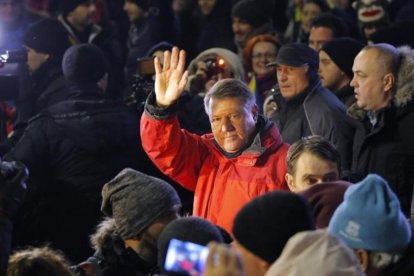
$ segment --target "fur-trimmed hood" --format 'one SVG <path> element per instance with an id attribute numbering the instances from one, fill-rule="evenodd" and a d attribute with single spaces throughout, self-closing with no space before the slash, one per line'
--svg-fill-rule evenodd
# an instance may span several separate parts
<path id="1" fill-rule="evenodd" d="M 393 101 L 394 106 L 398 108 L 406 106 L 409 102 L 413 100 L 414 88 L 414 50 L 407 46 L 403 46 L 397 48 L 401 55 L 401 62 L 397 77 L 396 88 L 395 94 L 392 101 Z M 355 102 L 348 110 L 348 114 L 352 117 L 361 121 L 364 117 L 365 119 L 366 111 L 358 107 Z"/>

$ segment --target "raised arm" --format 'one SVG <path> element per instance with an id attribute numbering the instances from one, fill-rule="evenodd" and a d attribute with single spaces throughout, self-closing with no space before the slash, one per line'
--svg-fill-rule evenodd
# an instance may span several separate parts
<path id="1" fill-rule="evenodd" d="M 155 71 L 156 71 L 155 84 L 156 104 L 162 107 L 166 107 L 171 105 L 178 100 L 178 99 L 184 91 L 185 86 L 188 80 L 188 72 L 184 71 L 185 65 L 185 59 L 186 55 L 184 50 L 179 51 L 175 46 L 171 52 L 167 51 L 164 54 L 164 59 L 162 67 L 160 61 L 157 57 L 154 59 Z"/>

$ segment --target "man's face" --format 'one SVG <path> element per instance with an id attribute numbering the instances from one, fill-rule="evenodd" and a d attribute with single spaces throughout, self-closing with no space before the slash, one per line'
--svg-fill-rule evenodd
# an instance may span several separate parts
<path id="1" fill-rule="evenodd" d="M 314 3 L 309 2 L 304 5 L 302 11 L 302 20 L 301 18 L 302 25 L 301 25 L 303 29 L 307 32 L 311 31 L 310 30 L 313 19 L 315 19 L 321 12 L 321 8 L 317 5 Z"/>
<path id="2" fill-rule="evenodd" d="M 167 212 L 158 218 L 142 233 L 138 250 L 139 255 L 151 263 L 157 263 L 157 253 L 158 255 L 157 242 L 159 237 L 162 231 L 168 224 L 174 220 L 179 218 L 179 208 L 177 207 Z"/>
<path id="3" fill-rule="evenodd" d="M 320 51 L 324 43 L 334 38 L 332 30 L 328 28 L 324 27 L 312 27 L 310 32 L 309 41 L 309 47 L 310 47 L 317 51 Z"/>
<path id="4" fill-rule="evenodd" d="M 296 162 L 295 170 L 294 171 L 294 175 L 287 173 L 286 178 L 290 190 L 294 192 L 298 192 L 307 188 L 313 185 L 322 183 L 323 182 L 328 182 L 335 181 L 339 179 L 339 173 L 337 164 L 335 162 L 323 159 L 309 152 L 304 151 L 299 157 Z"/>
<path id="5" fill-rule="evenodd" d="M 30 73 L 33 73 L 40 68 L 40 66 L 48 60 L 49 56 L 48 54 L 40 53 L 29 47 L 25 46 L 24 47 L 27 52 L 27 66 L 29 70 Z"/>
<path id="6" fill-rule="evenodd" d="M 309 67 L 306 65 L 299 67 L 295 67 L 287 65 L 279 64 L 276 68 L 278 82 L 282 96 L 287 100 L 298 95 L 304 91 L 308 87 L 309 83 L 309 79 L 308 74 Z"/>
<path id="7" fill-rule="evenodd" d="M 353 68 L 354 76 L 350 84 L 354 89 L 357 106 L 368 111 L 375 111 L 387 106 L 390 100 L 390 95 L 391 91 L 385 92 L 386 89 L 384 81 L 385 71 L 382 64 L 378 60 L 378 55 L 375 49 L 361 51 L 356 57 L 354 61 Z"/>
<path id="8" fill-rule="evenodd" d="M 229 153 L 233 153 L 237 152 L 246 146 L 255 130 L 255 126 L 258 114 L 258 109 L 256 105 L 244 104 L 241 98 L 234 97 L 225 97 L 227 98 L 218 99 L 212 98 L 210 101 L 209 110 L 210 110 L 209 114 L 212 131 L 216 141 L 223 150 Z"/>
<path id="9" fill-rule="evenodd" d="M 130 22 L 135 22 L 139 20 L 142 16 L 144 14 L 144 10 L 142 9 L 136 4 L 127 0 L 124 4 L 123 9 L 127 14 Z"/>
<path id="10" fill-rule="evenodd" d="M 265 275 L 265 274 L 269 267 L 268 263 L 257 256 L 255 255 L 238 242 L 235 240 L 231 245 L 234 250 L 239 253 L 245 271 L 244 271 L 246 276 L 260 276 Z"/>
<path id="11" fill-rule="evenodd" d="M 325 51 L 320 51 L 319 54 L 320 61 L 319 66 L 319 72 L 318 72 L 322 82 L 322 85 L 332 91 L 336 91 L 341 88 L 348 84 L 350 80 L 349 80 L 347 76 L 331 59 Z"/>
<path id="12" fill-rule="evenodd" d="M 85 1 L 85 2 L 79 5 L 72 11 L 68 14 L 67 19 L 77 28 L 81 30 L 82 30 L 92 25 L 94 22 L 95 17 L 96 13 L 96 7 L 93 1 Z"/>
<path id="13" fill-rule="evenodd" d="M 236 45 L 244 46 L 247 41 L 251 35 L 254 29 L 254 27 L 246 22 L 237 17 L 233 17 L 232 22 L 232 29 L 234 33 L 234 40 Z"/>
<path id="14" fill-rule="evenodd" d="M 262 41 L 255 44 L 253 48 L 252 55 L 252 66 L 253 72 L 259 76 L 263 76 L 273 72 L 274 74 L 274 67 L 267 67 L 266 64 L 267 64 L 274 61 L 276 57 L 277 53 L 277 51 L 275 45 L 269 42 Z"/>
<path id="15" fill-rule="evenodd" d="M 0 23 L 7 25 L 11 25 L 15 23 L 20 17 L 22 13 L 22 3 L 18 1 L 12 0 L 0 0 Z"/>

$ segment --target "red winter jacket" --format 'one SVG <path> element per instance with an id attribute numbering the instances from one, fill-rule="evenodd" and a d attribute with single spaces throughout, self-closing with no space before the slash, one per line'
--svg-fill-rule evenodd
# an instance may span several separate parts
<path id="1" fill-rule="evenodd" d="M 141 121 L 141 134 L 143 147 L 149 156 L 159 169 L 184 187 L 195 192 L 193 215 L 205 218 L 231 232 L 234 218 L 241 207 L 255 197 L 274 190 L 288 190 L 285 180 L 286 169 L 286 156 L 289 144 L 284 143 L 276 126 L 268 122 L 262 131 L 255 138 L 251 146 L 236 158 L 226 158 L 216 143 L 212 134 L 201 136 L 193 134 L 181 129 L 177 117 L 159 120 L 144 112 Z"/>

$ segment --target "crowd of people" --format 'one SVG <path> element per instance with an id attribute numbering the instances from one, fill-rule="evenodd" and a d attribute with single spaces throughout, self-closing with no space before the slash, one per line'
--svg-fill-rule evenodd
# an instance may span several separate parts
<path id="1" fill-rule="evenodd" d="M 414 42 L 409 34 L 414 26 L 414 4 L 405 0 L 384 1 L 282 0 L 0 0 L 0 275 L 318 275 L 414 275 L 414 100 Z M 179 252 L 173 245 L 190 250 L 189 259 Z M 205 247 L 200 256 L 194 252 L 200 245 Z"/>

